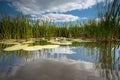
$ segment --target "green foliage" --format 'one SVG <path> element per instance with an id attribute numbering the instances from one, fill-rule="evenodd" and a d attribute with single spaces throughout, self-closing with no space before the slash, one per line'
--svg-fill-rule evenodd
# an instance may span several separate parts
<path id="1" fill-rule="evenodd" d="M 14 18 L 10 18 L 9 16 L 3 16 L 1 20 L 0 21 L 0 39 L 11 39 L 11 38 L 15 39 L 13 38 L 18 39 L 23 38 L 27 38 L 31 37 L 32 33 L 31 32 L 32 28 L 31 30 L 31 25 L 29 23 L 28 19 L 27 19 L 23 16 L 19 16 L 18 18 L 18 16 Z"/>
<path id="2" fill-rule="evenodd" d="M 100 10 L 99 15 L 100 18 L 101 16 L 101 23 L 100 27 L 102 28 L 104 33 L 102 33 L 104 37 L 104 39 L 108 40 L 117 39 L 118 39 L 119 35 L 120 21 L 120 1 L 119 0 L 115 0 L 111 1 L 112 0 L 106 0 L 106 3 L 104 7 L 102 8 L 101 9 L 103 10 Z"/>
<path id="3" fill-rule="evenodd" d="M 14 17 L 11 18 L 10 16 L 3 14 L 0 20 L 0 39 L 19 39 L 24 38 L 22 39 L 35 38 L 39 38 L 44 37 L 48 38 L 55 37 L 60 37 L 77 38 L 90 38 L 102 41 L 111 41 L 115 39 L 120 39 L 120 8 L 120 4 L 119 0 L 114 0 L 111 2 L 108 1 L 110 0 L 106 0 L 106 6 L 105 4 L 104 8 L 100 8 L 103 10 L 100 10 L 98 18 L 99 16 L 101 19 L 101 20 L 97 22 L 96 20 L 90 20 L 87 22 L 81 25 L 78 22 L 77 24 L 71 23 L 68 24 L 64 23 L 62 25 L 58 26 L 51 22 L 47 21 L 37 21 L 33 23 L 27 18 L 25 16 L 21 15 Z"/>

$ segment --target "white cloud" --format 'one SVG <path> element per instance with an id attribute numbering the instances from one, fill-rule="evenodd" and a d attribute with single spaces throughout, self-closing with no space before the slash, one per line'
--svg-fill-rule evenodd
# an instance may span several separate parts
<path id="1" fill-rule="evenodd" d="M 55 13 L 57 14 L 51 13 L 43 15 L 42 16 L 38 18 L 39 17 L 35 18 L 34 19 L 34 20 L 38 19 L 43 20 L 49 20 L 55 22 L 64 22 L 75 21 L 79 19 L 79 17 L 78 16 L 74 16 L 70 14 L 59 14 Z"/>
<path id="2" fill-rule="evenodd" d="M 101 22 L 101 18 L 96 18 L 95 21 L 99 22 L 100 20 Z"/>
<path id="3" fill-rule="evenodd" d="M 48 19 L 55 22 L 64 22 L 75 21 L 79 19 L 80 20 L 84 20 L 89 19 L 85 17 L 81 18 L 78 18 L 80 17 L 69 14 L 64 14 L 64 12 L 66 12 L 74 10 L 81 10 L 90 8 L 98 3 L 105 1 L 103 0 L 0 0 L 1 1 L 6 1 L 10 4 L 9 5 L 15 8 L 19 11 L 23 13 L 24 14 L 31 15 L 32 18 L 34 18 L 34 20 L 41 19 L 43 20 Z"/>
<path id="4" fill-rule="evenodd" d="M 16 8 L 20 11 L 24 13 L 25 14 L 39 14 L 47 12 L 65 12 L 75 10 L 80 10 L 90 8 L 98 3 L 99 3 L 105 0 L 5 0 L 7 1 L 13 4 L 11 4 L 11 5 Z"/>

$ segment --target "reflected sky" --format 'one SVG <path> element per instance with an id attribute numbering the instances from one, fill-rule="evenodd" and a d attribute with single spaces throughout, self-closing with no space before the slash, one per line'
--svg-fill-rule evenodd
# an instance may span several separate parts
<path id="1" fill-rule="evenodd" d="M 33 75 L 32 77 L 37 77 L 36 80 L 40 78 L 40 80 L 61 80 L 63 78 L 62 76 L 66 77 L 66 79 L 64 78 L 64 80 L 82 80 L 80 77 L 76 77 L 75 75 L 79 76 L 79 74 L 84 75 L 82 73 L 86 74 L 86 76 L 88 76 L 89 77 L 88 73 L 89 73 L 89 70 L 92 75 L 92 80 L 96 80 L 99 76 L 100 80 L 116 80 L 120 78 L 119 70 L 120 70 L 120 48 L 118 47 L 118 45 L 115 44 L 100 44 L 99 46 L 98 44 L 95 43 L 90 43 L 90 46 L 88 44 L 79 45 L 79 46 L 60 46 L 61 47 L 55 48 L 55 49 L 42 49 L 42 50 L 38 50 L 38 51 L 23 51 L 23 50 L 19 50 L 19 51 L 11 51 L 11 52 L 5 52 L 5 51 L 2 51 L 2 49 L 0 49 L 1 50 L 1 52 L 0 52 L 0 80 L 10 80 L 12 79 L 15 78 L 15 80 L 31 80 L 27 77 L 26 78 L 22 76 L 26 75 L 28 73 L 30 72 L 31 74 L 28 74 L 27 76 L 29 76 L 29 75 Z M 39 73 L 41 75 L 42 78 L 41 78 L 39 76 L 37 77 L 37 72 L 36 71 L 39 70 L 39 69 L 42 70 L 43 72 L 40 71 Z M 62 71 L 59 71 L 63 69 L 67 72 L 64 73 Z M 44 74 L 42 74 L 44 71 L 45 75 L 47 75 L 47 77 L 42 76 Z M 51 67 L 55 67 L 55 71 L 54 68 L 51 69 Z M 56 75 L 54 75 L 56 71 L 57 71 Z M 53 76 L 51 78 L 47 78 L 51 76 Z M 40 64 L 42 67 L 39 67 Z M 47 72 L 46 69 L 50 72 Z M 70 73 L 70 72 L 73 72 L 73 74 Z M 73 78 L 70 77 L 70 76 L 73 76 Z M 84 78 L 83 80 L 87 80 L 83 77 Z M 80 73 L 82 69 L 82 73 Z M 51 74 L 48 73 L 51 72 Z M 97 75 L 94 74 L 97 73 Z M 51 70 L 53 70 L 53 72 Z M 33 73 L 31 73 L 32 71 Z M 62 74 L 64 74 L 63 76 Z M 24 75 L 23 75 L 24 72 Z M 68 76 L 69 75 L 69 77 Z"/>

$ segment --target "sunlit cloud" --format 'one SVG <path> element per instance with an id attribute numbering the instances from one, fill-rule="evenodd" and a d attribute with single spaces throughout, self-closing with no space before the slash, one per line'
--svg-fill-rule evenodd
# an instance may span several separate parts
<path id="1" fill-rule="evenodd" d="M 70 14 L 65 14 L 66 12 L 76 10 L 82 10 L 91 8 L 98 3 L 105 1 L 103 0 L 0 0 L 1 1 L 7 1 L 10 6 L 14 7 L 17 11 L 21 12 L 26 15 L 31 15 L 31 17 L 38 17 L 35 19 L 39 19 L 41 16 L 41 19 L 43 19 L 47 18 L 53 21 L 58 22 L 62 22 L 75 21 L 79 19 L 83 19 L 83 20 L 87 19 L 86 17 L 80 18 L 77 16 Z"/>
<path id="2" fill-rule="evenodd" d="M 25 14 L 39 14 L 47 12 L 65 12 L 75 10 L 79 10 L 86 9 L 90 8 L 98 3 L 103 2 L 103 0 L 63 0 L 65 1 L 61 0 L 5 0 L 7 1 L 14 7 L 18 9 L 16 10 L 23 12 Z"/>
<path id="3" fill-rule="evenodd" d="M 75 21 L 79 19 L 79 17 L 78 16 L 74 16 L 70 14 L 59 14 L 49 13 L 51 14 L 41 15 L 43 16 L 39 19 L 43 20 L 47 20 L 45 19 L 55 22 L 64 22 Z"/>

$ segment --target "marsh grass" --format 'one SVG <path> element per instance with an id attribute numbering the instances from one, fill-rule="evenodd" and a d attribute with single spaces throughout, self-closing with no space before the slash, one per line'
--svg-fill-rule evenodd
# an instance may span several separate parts
<path id="1" fill-rule="evenodd" d="M 0 39 L 25 39 L 27 40 L 31 38 L 44 38 L 42 37 L 49 39 L 53 37 L 59 37 L 76 38 L 81 38 L 86 39 L 86 38 L 90 39 L 94 39 L 98 41 L 111 41 L 115 40 L 120 39 L 120 34 L 119 36 L 120 28 L 120 1 L 118 0 L 113 0 L 111 3 L 109 0 L 105 0 L 106 2 L 105 6 L 101 8 L 99 6 L 99 13 L 98 17 L 102 18 L 101 19 L 99 22 L 94 19 L 92 20 L 88 20 L 88 22 L 82 24 L 78 23 L 77 24 L 71 23 L 71 22 L 67 24 L 66 23 L 60 24 L 62 25 L 57 25 L 52 22 L 46 21 L 37 21 L 33 23 L 32 23 L 30 19 L 22 15 L 19 15 L 15 17 L 12 17 L 12 18 L 8 15 L 2 15 L 0 21 Z"/>
<path id="2" fill-rule="evenodd" d="M 103 30 L 103 34 L 102 32 L 104 39 L 108 40 L 117 39 L 119 38 L 120 21 L 120 1 L 118 0 L 112 0 L 114 1 L 108 0 L 104 0 L 106 1 L 106 5 L 105 3 L 104 7 L 102 7 L 99 13 L 99 17 L 101 17 L 101 24 L 100 26 Z"/>

